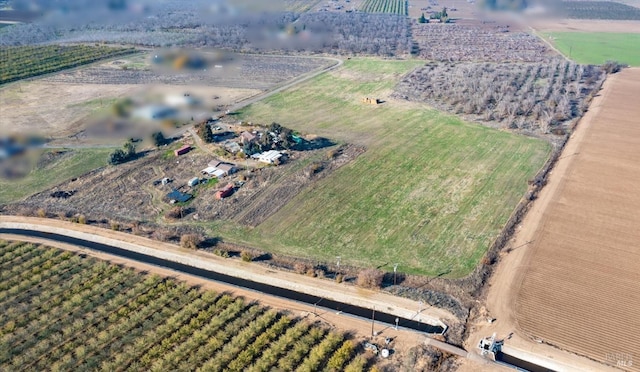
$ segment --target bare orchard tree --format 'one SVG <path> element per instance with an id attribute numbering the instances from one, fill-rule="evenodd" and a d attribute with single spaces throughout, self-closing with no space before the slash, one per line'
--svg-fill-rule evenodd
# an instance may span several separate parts
<path id="1" fill-rule="evenodd" d="M 605 75 L 601 67 L 589 65 L 583 66 L 564 60 L 555 60 L 549 63 L 472 63 L 442 64 L 430 63 L 411 72 L 397 85 L 393 97 L 398 98 L 426 102 L 434 106 L 454 113 L 466 115 L 489 126 L 514 129 L 542 134 L 563 132 L 572 120 L 582 115 L 594 93 L 599 89 Z"/>

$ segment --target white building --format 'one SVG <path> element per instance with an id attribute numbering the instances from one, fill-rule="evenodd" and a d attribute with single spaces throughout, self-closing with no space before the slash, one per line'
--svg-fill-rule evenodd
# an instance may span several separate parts
<path id="1" fill-rule="evenodd" d="M 170 106 L 174 107 L 193 106 L 198 105 L 199 101 L 188 94 L 178 95 L 180 94 L 173 94 L 165 97 L 165 103 Z"/>
<path id="2" fill-rule="evenodd" d="M 227 173 L 223 170 L 213 167 L 210 166 L 202 170 L 203 175 L 204 174 L 207 174 L 212 177 L 221 178 L 225 176 L 226 174 Z"/>
<path id="3" fill-rule="evenodd" d="M 258 155 L 258 161 L 264 162 L 265 163 L 272 164 L 282 157 L 282 155 L 279 151 L 275 150 L 271 150 L 262 153 Z"/>

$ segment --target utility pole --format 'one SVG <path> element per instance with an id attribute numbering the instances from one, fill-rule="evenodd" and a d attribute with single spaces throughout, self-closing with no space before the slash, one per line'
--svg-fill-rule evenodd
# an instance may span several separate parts
<path id="1" fill-rule="evenodd" d="M 314 315 L 318 316 L 317 309 L 317 304 L 321 302 L 323 298 L 321 298 L 316 302 L 314 304 Z"/>
<path id="2" fill-rule="evenodd" d="M 338 256 L 336 257 L 337 261 L 337 267 L 339 271 L 340 265 L 341 256 Z"/>
<path id="3" fill-rule="evenodd" d="M 394 269 L 393 267 L 394 273 L 394 285 L 396 285 L 396 275 L 398 264 L 396 264 L 398 263 L 394 264 Z"/>
<path id="4" fill-rule="evenodd" d="M 373 308 L 372 317 L 372 337 L 375 337 L 374 327 L 375 315 L 375 307 Z"/>

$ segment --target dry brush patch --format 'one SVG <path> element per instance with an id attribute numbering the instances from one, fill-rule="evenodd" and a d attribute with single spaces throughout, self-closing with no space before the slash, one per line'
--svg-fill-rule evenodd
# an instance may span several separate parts
<path id="1" fill-rule="evenodd" d="M 581 65 L 556 58 L 553 62 L 537 63 L 503 63 L 499 64 L 487 63 L 429 64 L 410 73 L 397 86 L 393 96 L 397 98 L 429 103 L 444 110 L 467 116 L 473 120 L 491 126 L 518 130 L 524 132 L 544 135 L 550 133 L 562 135 L 568 130 L 571 124 L 585 112 L 591 99 L 600 87 L 605 76 L 603 69 L 592 65 Z"/>

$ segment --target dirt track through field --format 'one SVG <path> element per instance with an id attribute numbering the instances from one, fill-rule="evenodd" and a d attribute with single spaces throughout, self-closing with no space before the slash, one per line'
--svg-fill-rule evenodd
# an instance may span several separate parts
<path id="1" fill-rule="evenodd" d="M 516 302 L 515 314 L 520 329 L 530 336 L 559 347 L 626 370 L 640 370 L 640 252 L 640 130 L 640 107 L 637 103 L 637 95 L 640 90 L 640 69 L 629 69 L 610 77 L 609 86 L 597 110 L 579 145 L 567 170 L 542 217 L 531 247 L 531 254 Z"/>

